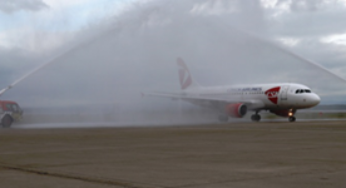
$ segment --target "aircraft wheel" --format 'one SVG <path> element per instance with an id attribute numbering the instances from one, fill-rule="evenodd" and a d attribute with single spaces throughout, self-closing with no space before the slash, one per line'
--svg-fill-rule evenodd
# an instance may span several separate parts
<path id="1" fill-rule="evenodd" d="M 297 119 L 293 116 L 292 116 L 290 117 L 289 118 L 289 122 L 295 122 L 296 120 Z"/>
<path id="2" fill-rule="evenodd" d="M 11 126 L 12 122 L 12 120 L 10 116 L 6 115 L 1 121 L 1 123 L 4 129 L 5 128 L 9 128 Z"/>
<path id="3" fill-rule="evenodd" d="M 255 114 L 251 116 L 251 120 L 257 122 L 259 122 L 261 120 L 261 116 L 259 114 Z"/>
<path id="4" fill-rule="evenodd" d="M 223 122 L 228 122 L 229 117 L 226 115 L 219 115 L 218 119 L 219 121 L 225 123 Z"/>

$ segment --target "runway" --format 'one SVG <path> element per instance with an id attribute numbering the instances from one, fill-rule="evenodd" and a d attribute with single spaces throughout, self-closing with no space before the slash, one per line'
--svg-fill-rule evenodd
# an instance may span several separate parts
<path id="1" fill-rule="evenodd" d="M 346 183 L 346 121 L 322 121 L 289 123 L 272 121 L 274 122 L 189 125 L 182 125 L 142 127 L 113 127 L 109 125 L 98 128 L 93 127 L 83 128 L 52 128 L 48 129 L 36 128 L 27 129 L 22 126 L 18 128 L 0 130 L 0 178 L 2 187 L 131 187 L 144 188 L 148 187 L 167 188 L 239 187 L 243 188 L 252 187 L 343 187 Z"/>

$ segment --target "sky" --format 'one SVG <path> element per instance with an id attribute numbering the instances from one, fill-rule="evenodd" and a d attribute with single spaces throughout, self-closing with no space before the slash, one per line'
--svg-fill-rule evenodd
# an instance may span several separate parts
<path id="1" fill-rule="evenodd" d="M 97 1 L 87 0 L 76 0 L 72 1 L 66 0 L 14 0 L 12 1 L 0 0 L 0 19 L 1 23 L 0 28 L 0 32 L 1 46 L 4 48 L 22 48 L 26 50 L 35 51 L 48 50 L 59 47 L 62 42 L 60 39 L 67 40 L 68 36 L 76 33 L 82 28 L 105 19 L 120 12 L 125 8 L 126 4 L 134 0 L 101 0 Z M 43 38 L 37 38 L 38 33 L 42 34 Z"/>
<path id="2" fill-rule="evenodd" d="M 346 16 L 346 0 L 216 0 L 73 0 L 0 0 L 0 87 L 5 87 L 27 72 L 44 63 L 53 63 L 16 86 L 1 97 L 16 100 L 24 106 L 82 104 L 86 102 L 105 103 L 109 100 L 116 104 L 124 102 L 141 103 L 138 93 L 144 90 L 174 90 L 179 88 L 174 62 L 178 56 L 186 60 L 195 78 L 203 85 L 207 86 L 228 84 L 253 83 L 297 82 L 307 85 L 320 95 L 324 104 L 346 104 L 346 83 L 318 68 L 279 49 L 285 49 L 314 62 L 346 79 L 346 28 L 343 21 Z"/>

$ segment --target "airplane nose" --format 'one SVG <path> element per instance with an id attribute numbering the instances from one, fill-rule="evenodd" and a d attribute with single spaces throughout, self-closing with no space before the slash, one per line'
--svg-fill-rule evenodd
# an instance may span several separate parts
<path id="1" fill-rule="evenodd" d="M 321 100 L 319 96 L 315 94 L 311 97 L 311 102 L 313 106 L 315 106 L 319 104 Z"/>

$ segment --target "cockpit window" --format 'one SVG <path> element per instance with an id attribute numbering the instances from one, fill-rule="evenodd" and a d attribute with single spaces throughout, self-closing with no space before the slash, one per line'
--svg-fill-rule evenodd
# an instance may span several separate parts
<path id="1" fill-rule="evenodd" d="M 295 93 L 297 94 L 304 93 L 311 93 L 311 90 L 307 89 L 299 89 L 298 90 L 297 89 Z"/>

